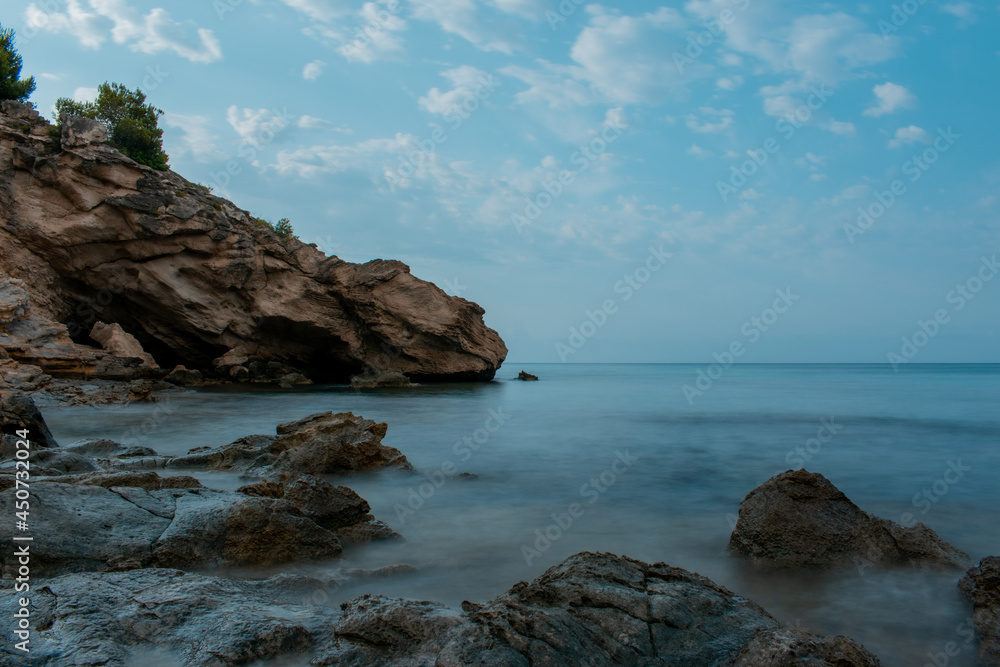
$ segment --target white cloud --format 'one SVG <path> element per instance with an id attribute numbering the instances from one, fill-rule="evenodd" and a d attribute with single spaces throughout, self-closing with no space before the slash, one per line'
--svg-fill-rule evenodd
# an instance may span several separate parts
<path id="1" fill-rule="evenodd" d="M 458 35 L 484 51 L 496 51 L 509 54 L 514 52 L 514 45 L 504 37 L 502 31 L 489 29 L 483 26 L 479 19 L 476 6 L 473 0 L 411 0 L 415 18 L 438 23 L 444 31 Z"/>
<path id="2" fill-rule="evenodd" d="M 821 123 L 821 127 L 836 134 L 846 136 L 854 135 L 856 132 L 856 128 L 854 124 L 850 122 L 831 120 Z"/>
<path id="3" fill-rule="evenodd" d="M 733 122 L 733 111 L 729 109 L 716 109 L 709 107 L 699 107 L 698 114 L 692 113 L 685 116 L 685 121 L 688 128 L 695 132 L 702 133 L 719 133 L 730 127 Z"/>
<path id="4" fill-rule="evenodd" d="M 395 14 L 373 2 L 365 2 L 358 14 L 363 26 L 356 29 L 349 42 L 336 50 L 349 61 L 366 63 L 395 58 L 404 52 L 402 39 L 396 34 L 409 28 L 407 22 Z"/>
<path id="5" fill-rule="evenodd" d="M 304 14 L 313 20 L 325 22 L 330 21 L 344 15 L 348 12 L 348 8 L 343 0 L 282 0 L 286 5 Z"/>
<path id="6" fill-rule="evenodd" d="M 284 116 L 286 112 L 279 113 L 266 109 L 255 109 L 245 108 L 241 109 L 235 105 L 228 107 L 227 120 L 230 125 L 244 141 L 257 145 L 268 142 L 274 134 L 288 126 L 289 122 Z"/>
<path id="7" fill-rule="evenodd" d="M 716 85 L 721 89 L 725 90 L 732 91 L 742 85 L 744 81 L 744 77 L 740 75 L 734 75 L 720 78 L 716 81 Z"/>
<path id="8" fill-rule="evenodd" d="M 72 99 L 79 102 L 92 102 L 97 99 L 99 92 L 97 88 L 79 87 L 74 90 Z"/>
<path id="9" fill-rule="evenodd" d="M 488 75 L 474 66 L 465 65 L 444 71 L 440 74 L 452 83 L 452 89 L 443 93 L 438 87 L 433 88 L 424 96 L 418 100 L 420 107 L 431 113 L 445 115 L 452 113 L 459 108 L 466 101 L 475 96 L 475 91 L 488 81 Z"/>
<path id="10" fill-rule="evenodd" d="M 692 144 L 690 148 L 685 152 L 688 154 L 700 159 L 711 157 L 713 153 L 707 150 L 702 148 L 696 144 Z"/>
<path id="11" fill-rule="evenodd" d="M 220 59 L 222 54 L 219 42 L 211 30 L 195 27 L 196 37 L 190 36 L 185 24 L 173 20 L 163 8 L 154 8 L 144 15 L 127 4 L 126 0 L 89 0 L 90 11 L 84 9 L 80 0 L 68 0 L 65 13 L 45 13 L 34 3 L 30 4 L 25 12 L 28 22 L 40 30 L 55 33 L 67 33 L 77 38 L 84 47 L 97 48 L 110 36 L 115 43 L 128 45 L 132 51 L 150 54 L 170 52 L 194 62 L 209 63 Z"/>
<path id="12" fill-rule="evenodd" d="M 665 7 L 640 16 L 628 16 L 609 12 L 599 5 L 589 5 L 586 10 L 591 14 L 590 24 L 581 31 L 571 50 L 571 56 L 582 68 L 581 75 L 609 102 L 622 104 L 633 103 L 659 103 L 677 95 L 685 84 L 712 73 L 712 66 L 698 61 L 679 67 L 672 58 L 675 52 L 683 52 L 686 46 L 682 33 L 689 23 L 675 10 Z"/>
<path id="13" fill-rule="evenodd" d="M 321 60 L 315 60 L 304 66 L 302 74 L 303 78 L 307 80 L 317 80 L 321 75 L 326 63 Z"/>
<path id="14" fill-rule="evenodd" d="M 865 110 L 862 115 L 876 117 L 891 113 L 900 108 L 910 108 L 915 104 L 916 100 L 915 96 L 903 86 L 889 82 L 874 86 L 873 91 L 876 97 L 876 105 Z"/>
<path id="15" fill-rule="evenodd" d="M 210 119 L 205 116 L 196 115 L 190 116 L 166 112 L 163 116 L 164 123 L 169 127 L 181 129 L 183 133 L 180 148 L 171 148 L 169 152 L 174 155 L 188 153 L 198 162 L 207 162 L 223 160 L 228 156 L 214 143 L 218 137 L 210 131 Z M 168 142 L 172 143 L 170 133 L 166 138 Z"/>
<path id="16" fill-rule="evenodd" d="M 302 115 L 297 122 L 298 127 L 309 130 L 325 130 L 327 129 L 349 135 L 353 135 L 353 130 L 344 127 L 334 126 L 334 124 L 327 120 L 307 115 Z"/>
<path id="17" fill-rule="evenodd" d="M 501 74 L 519 79 L 530 87 L 513 95 L 515 99 L 520 104 L 542 103 L 552 109 L 565 110 L 598 102 L 599 98 L 585 82 L 580 82 L 584 75 L 581 67 L 557 65 L 539 59 L 540 68 L 536 70 L 514 65 L 505 67 L 500 70 Z"/>
<path id="18" fill-rule="evenodd" d="M 800 157 L 795 160 L 795 165 L 803 169 L 806 169 L 810 171 L 818 171 L 820 166 L 822 166 L 826 163 L 827 159 L 825 156 L 819 156 L 811 152 L 807 152 L 804 156 Z"/>
<path id="19" fill-rule="evenodd" d="M 940 10 L 969 23 L 973 23 L 977 21 L 976 12 L 977 9 L 975 5 L 969 2 L 957 2 L 955 3 L 948 3 L 941 6 Z"/>
<path id="20" fill-rule="evenodd" d="M 911 145 L 917 142 L 930 143 L 931 139 L 930 135 L 923 129 L 912 124 L 911 126 L 899 128 L 896 132 L 894 137 L 888 144 L 889 148 L 899 148 L 906 145 Z"/>

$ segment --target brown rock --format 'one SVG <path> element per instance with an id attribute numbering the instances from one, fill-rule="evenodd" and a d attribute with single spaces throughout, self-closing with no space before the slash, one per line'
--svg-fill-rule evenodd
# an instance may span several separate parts
<path id="1" fill-rule="evenodd" d="M 124 331 L 119 324 L 115 323 L 109 325 L 102 322 L 96 322 L 90 332 L 90 337 L 99 343 L 107 351 L 117 356 L 125 358 L 136 358 L 141 359 L 143 365 L 150 368 L 159 368 L 152 356 L 148 354 L 134 337 Z"/>
<path id="2" fill-rule="evenodd" d="M 411 275 L 409 267 L 397 261 L 376 259 L 365 264 L 351 264 L 292 238 L 284 240 L 229 201 L 214 196 L 171 171 L 160 172 L 138 164 L 105 144 L 101 125 L 79 118 L 66 118 L 60 150 L 53 151 L 47 137 L 21 131 L 15 108 L 8 105 L 0 120 L 0 269 L 24 281 L 41 323 L 75 323 L 88 330 L 96 311 L 104 322 L 117 322 L 161 362 L 228 376 L 231 365 L 249 368 L 253 358 L 280 363 L 317 381 L 343 382 L 367 368 L 404 373 L 413 380 L 491 380 L 508 353 L 502 339 L 483 322 L 484 309 Z M 63 351 L 55 357 L 35 351 L 39 344 L 30 342 L 15 360 L 36 365 L 50 375 L 95 377 L 95 359 L 77 359 Z M 213 365 L 230 351 L 251 361 Z M 128 372 L 112 365 L 104 374 Z M 98 303 L 100 294 L 114 294 L 113 299 Z M 65 339 L 59 344 L 83 355 Z"/>
<path id="3" fill-rule="evenodd" d="M 932 529 L 921 523 L 908 527 L 863 512 L 822 475 L 801 470 L 790 470 L 774 477 L 749 493 L 740 505 L 738 519 L 729 542 L 729 550 L 746 558 L 756 565 L 771 567 L 812 567 L 823 568 L 853 565 L 859 566 L 917 562 L 939 567 L 960 567 L 968 563 L 968 555 L 942 540 Z"/>

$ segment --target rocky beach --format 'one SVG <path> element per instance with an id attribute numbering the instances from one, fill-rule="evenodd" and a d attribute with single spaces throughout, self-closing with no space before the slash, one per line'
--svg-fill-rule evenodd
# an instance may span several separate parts
<path id="1" fill-rule="evenodd" d="M 472 480 L 477 476 L 455 465 L 422 470 L 383 438 L 399 426 L 347 411 L 331 393 L 328 410 L 273 422 L 268 433 L 244 433 L 236 441 L 206 443 L 182 453 L 116 440 L 117 432 L 61 443 L 45 421 L 48 410 L 167 405 L 178 396 L 195 401 L 199 391 L 267 391 L 284 397 L 314 385 L 353 385 L 355 391 L 410 392 L 432 383 L 490 383 L 508 353 L 502 338 L 483 322 L 483 308 L 415 277 L 397 260 L 349 263 L 256 223 L 248 212 L 177 175 L 140 165 L 108 145 L 105 127 L 86 118 L 65 117 L 59 130 L 25 105 L 7 101 L 0 112 L 0 405 L 3 423 L 0 500 L 4 526 L 1 664 L 54 667 L 160 665 L 790 665 L 869 666 L 882 664 L 874 653 L 844 634 L 820 634 L 783 622 L 756 602 L 688 569 L 607 552 L 579 551 L 490 599 L 463 600 L 460 605 L 366 593 L 335 604 L 330 591 L 413 575 L 409 562 L 339 567 L 341 560 L 376 544 L 406 542 L 407 532 L 350 487 L 384 475 L 423 475 L 429 480 Z M 714 545 L 738 566 L 784 576 L 852 577 L 855 570 L 914 568 L 942 573 L 965 598 L 981 666 L 1000 662 L 1000 578 L 996 556 L 974 561 L 912 515 L 896 521 L 863 510 L 823 475 L 800 469 L 777 473 L 727 510 L 736 516 L 728 541 Z M 521 370 L 519 388 L 542 386 L 547 380 Z M 11 529 L 23 511 L 25 528 Z M 31 643 L 28 654 L 11 637 Z"/>

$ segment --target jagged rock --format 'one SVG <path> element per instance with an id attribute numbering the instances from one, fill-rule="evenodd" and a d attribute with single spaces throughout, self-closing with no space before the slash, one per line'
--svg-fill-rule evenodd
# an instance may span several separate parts
<path id="1" fill-rule="evenodd" d="M 70 115 L 63 113 L 60 117 L 60 122 L 62 126 L 61 144 L 64 149 L 81 148 L 96 144 L 107 143 L 108 137 L 107 127 L 99 121 L 85 117 Z"/>
<path id="2" fill-rule="evenodd" d="M 350 385 L 355 388 L 391 388 L 410 387 L 415 386 L 406 375 L 397 372 L 385 371 L 370 371 L 363 374 L 352 377 L 350 381 Z"/>
<path id="3" fill-rule="evenodd" d="M 136 445 L 125 445 L 108 439 L 90 439 L 74 443 L 65 447 L 66 451 L 95 458 L 131 458 L 143 456 L 156 456 L 156 452 L 150 448 Z"/>
<path id="4" fill-rule="evenodd" d="M 982 559 L 978 566 L 969 570 L 959 583 L 959 588 L 972 602 L 974 610 L 973 623 L 979 638 L 978 665 L 1000 665 L 1000 557 L 993 556 Z"/>
<path id="5" fill-rule="evenodd" d="M 852 565 L 860 566 L 918 562 L 933 566 L 958 567 L 968 565 L 968 555 L 944 541 L 930 528 L 920 522 L 908 527 L 864 512 L 822 475 L 801 470 L 789 470 L 772 478 L 749 493 L 740 505 L 738 519 L 729 542 L 729 550 L 760 566 L 825 568 Z"/>
<path id="6" fill-rule="evenodd" d="M 465 615 L 436 603 L 366 595 L 343 604 L 344 614 L 334 627 L 341 644 L 313 664 L 364 665 L 435 665 L 442 667 L 473 665 L 525 666 L 530 665 L 828 665 L 873 667 L 879 664 L 877 658 L 846 637 L 823 638 L 783 627 L 761 607 L 698 575 L 661 563 L 653 565 L 610 554 L 580 553 L 551 568 L 531 583 L 521 582 L 486 605 L 467 603 Z M 770 656 L 775 662 L 751 662 L 757 656 Z M 837 656 L 839 661 L 825 662 L 828 656 Z"/>
<path id="7" fill-rule="evenodd" d="M 289 575 L 262 580 L 228 579 L 165 569 L 69 574 L 46 581 L 32 596 L 34 627 L 32 657 L 48 667 L 91 665 L 119 667 L 138 664 L 241 665 L 264 659 L 295 659 L 315 665 L 377 665 L 459 667 L 467 665 L 514 666 L 695 665 L 876 667 L 877 659 L 847 637 L 821 637 L 781 627 L 765 610 L 700 576 L 662 564 L 651 565 L 615 555 L 581 553 L 552 568 L 530 583 L 522 582 L 487 604 L 464 603 L 464 613 L 437 603 L 366 595 L 340 605 L 342 610 L 321 604 L 334 582 Z M 17 605 L 16 596 L 0 597 L 0 623 L 10 623 Z M 0 656 L 13 655 L 10 641 L 0 645 Z"/>
<path id="8" fill-rule="evenodd" d="M 340 610 L 314 603 L 314 597 L 331 586 L 326 581 L 298 576 L 280 575 L 263 580 L 231 579 L 182 572 L 174 569 L 142 569 L 120 572 L 69 574 L 45 581 L 43 586 L 33 587 L 31 596 L 33 627 L 30 656 L 15 650 L 12 641 L 0 642 L 0 664 L 55 667 L 120 667 L 144 665 L 184 665 L 204 667 L 257 664 L 260 659 L 291 657 L 334 642 L 333 625 Z M 8 626 L 17 608 L 17 595 L 4 595 L 0 597 L 0 620 L 6 637 L 14 637 Z"/>
<path id="9" fill-rule="evenodd" d="M 526 372 L 522 370 L 519 374 L 517 379 L 524 381 L 538 381 L 539 378 L 535 375 Z"/>
<path id="10" fill-rule="evenodd" d="M 20 334 L 6 349 L 19 345 L 15 361 L 36 365 L 53 377 L 127 377 L 128 368 L 98 368 L 101 357 L 72 343 L 77 325 L 86 331 L 96 319 L 118 323 L 167 367 L 178 365 L 229 379 L 231 366 L 249 367 L 254 360 L 279 363 L 292 370 L 273 380 L 298 372 L 315 381 L 344 382 L 369 366 L 405 374 L 413 380 L 491 380 L 508 352 L 501 338 L 483 322 L 484 309 L 412 276 L 409 267 L 398 261 L 377 259 L 362 265 L 347 262 L 294 239 L 282 239 L 242 209 L 169 171 L 162 172 L 140 165 L 104 143 L 107 134 L 99 123 L 81 118 L 65 118 L 61 146 L 52 146 L 45 119 L 32 120 L 26 133 L 18 108 L 8 105 L 0 120 L 0 269 L 25 282 L 39 324 L 64 325 L 57 345 Z M 230 352 L 248 361 L 216 367 L 212 362 Z"/>
<path id="11" fill-rule="evenodd" d="M 124 331 L 119 324 L 115 323 L 109 325 L 102 322 L 96 322 L 91 330 L 90 337 L 99 343 L 106 350 L 117 356 L 127 358 L 138 358 L 142 360 L 142 364 L 150 368 L 159 368 L 152 356 L 148 354 L 134 337 Z"/>
<path id="12" fill-rule="evenodd" d="M 289 501 L 197 488 L 168 488 L 150 491 L 140 487 L 126 486 L 107 488 L 91 485 L 55 483 L 38 483 L 31 485 L 32 529 L 32 574 L 57 573 L 63 571 L 125 569 L 144 567 L 185 567 L 266 565 L 339 556 L 342 550 L 336 536 L 306 517 Z M 0 493 L 0 510 L 13 517 L 15 498 L 13 488 Z M 17 566 L 10 550 L 0 553 L 0 566 L 7 575 Z"/>
<path id="13" fill-rule="evenodd" d="M 375 540 L 400 538 L 400 536 L 370 514 L 370 505 L 352 489 L 342 486 L 335 486 L 308 474 L 293 481 L 263 481 L 236 489 L 243 494 L 284 499 L 291 502 L 317 524 L 335 533 L 342 545 L 366 544 Z"/>
<path id="14" fill-rule="evenodd" d="M 23 318 L 30 309 L 28 292 L 24 285 L 23 281 L 0 275 L 0 327 L 6 324 Z"/>
<path id="15" fill-rule="evenodd" d="M 167 382 L 182 386 L 199 386 L 205 384 L 205 380 L 201 372 L 197 370 L 190 370 L 182 365 L 178 365 L 163 379 Z"/>
<path id="16" fill-rule="evenodd" d="M 59 447 L 59 446 L 34 402 L 30 397 L 19 395 L 14 395 L 0 400 L 0 420 L 2 420 L 2 433 L 6 435 L 15 435 L 18 430 L 27 429 L 29 439 L 33 446 L 47 448 Z"/>

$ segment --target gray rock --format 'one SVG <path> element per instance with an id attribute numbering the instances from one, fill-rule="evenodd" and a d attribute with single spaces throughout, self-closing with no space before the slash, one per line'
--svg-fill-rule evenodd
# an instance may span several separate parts
<path id="1" fill-rule="evenodd" d="M 417 386 L 405 375 L 399 372 L 385 371 L 370 371 L 360 375 L 353 376 L 350 381 L 350 385 L 355 388 L 396 388 Z"/>
<path id="2" fill-rule="evenodd" d="M 968 555 L 944 541 L 930 528 L 919 522 L 910 528 L 869 514 L 860 509 L 822 475 L 801 470 L 789 470 L 774 477 L 749 493 L 740 505 L 738 519 L 729 542 L 729 550 L 759 566 L 780 568 L 785 567 L 828 568 L 850 565 L 856 566 L 916 563 L 940 567 L 962 567 L 968 565 Z"/>
<path id="3" fill-rule="evenodd" d="M 63 113 L 60 117 L 60 122 L 62 126 L 61 142 L 62 148 L 81 148 L 96 144 L 107 143 L 108 137 L 107 127 L 99 121 L 84 117 L 70 115 Z"/>
<path id="4" fill-rule="evenodd" d="M 978 665 L 1000 665 L 1000 557 L 993 556 L 982 559 L 978 566 L 970 569 L 959 583 L 960 590 L 971 600 L 974 610 L 973 622 L 979 639 Z"/>
<path id="5" fill-rule="evenodd" d="M 204 384 L 205 380 L 201 372 L 197 370 L 190 370 L 182 365 L 178 365 L 163 379 L 167 382 L 182 386 L 199 386 Z"/>
<path id="6" fill-rule="evenodd" d="M 698 575 L 660 563 L 653 565 L 610 554 L 580 553 L 551 568 L 531 583 L 521 582 L 486 605 L 464 604 L 464 615 L 438 604 L 367 595 L 343 604 L 344 614 L 335 627 L 340 645 L 313 664 L 362 665 L 434 665 L 438 667 L 473 665 L 523 666 L 634 665 L 826 665 L 875 667 L 879 660 L 847 637 L 824 638 L 783 627 L 761 607 Z"/>
<path id="7" fill-rule="evenodd" d="M 0 401 L 0 420 L 2 420 L 2 433 L 15 436 L 16 430 L 27 429 L 29 432 L 28 436 L 33 446 L 48 448 L 58 447 L 58 444 L 46 424 L 44 419 L 31 398 L 23 395 L 13 395 Z"/>
<path id="8" fill-rule="evenodd" d="M 134 667 L 140 665 L 213 667 L 254 664 L 259 660 L 292 656 L 334 642 L 333 624 L 340 610 L 316 604 L 314 595 L 327 589 L 327 582 L 303 577 L 282 575 L 259 581 L 211 577 L 168 569 L 146 569 L 123 572 L 65 574 L 31 591 L 33 626 L 31 653 L 28 658 L 13 649 L 11 640 L 0 643 L 0 664 L 58 667 Z M 0 595 L 0 611 L 5 637 L 13 636 L 8 628 L 16 608 L 16 595 Z"/>
<path id="9" fill-rule="evenodd" d="M 37 483 L 31 487 L 32 571 L 37 574 L 56 573 L 65 571 L 127 569 L 141 567 L 185 567 L 263 565 L 340 556 L 342 549 L 335 535 L 302 515 L 291 502 L 199 488 L 167 488 L 149 491 L 136 485 L 108 488 L 85 484 Z M 15 500 L 13 488 L 0 493 L 0 511 L 13 516 Z M 10 550 L 0 553 L 0 565 L 5 573 L 17 566 Z"/>

